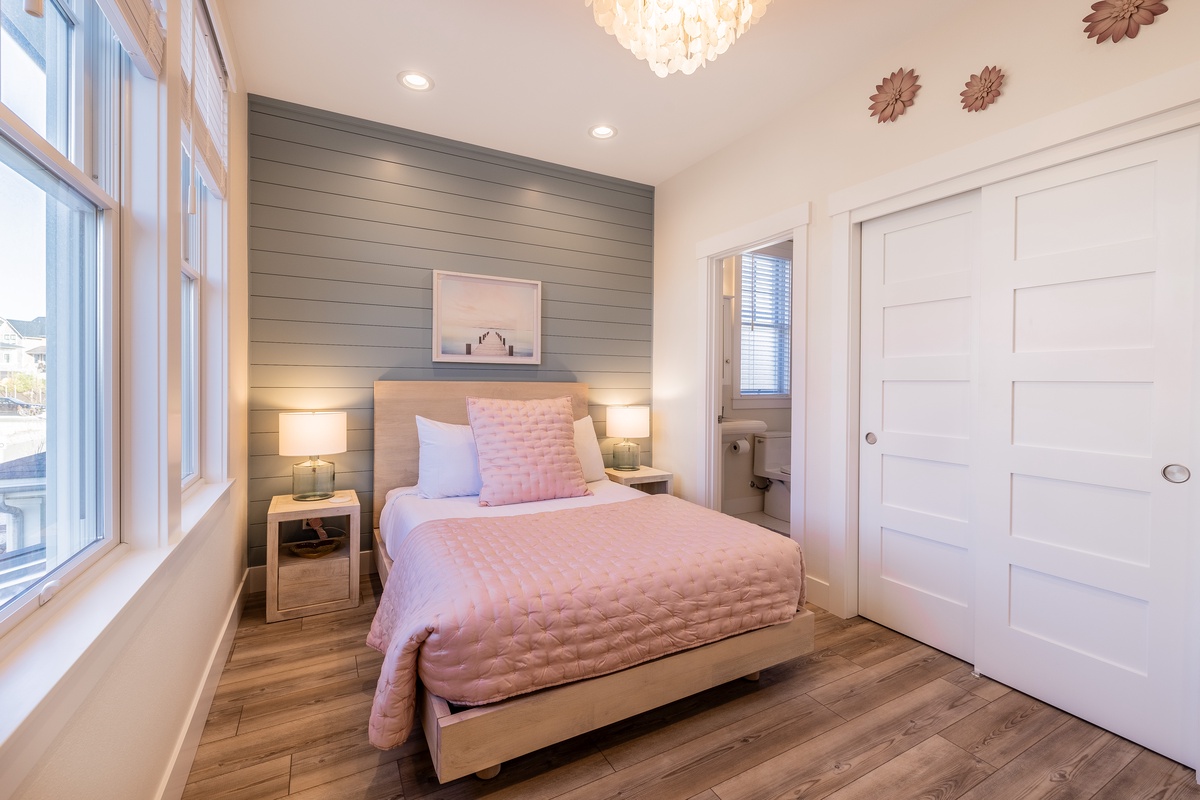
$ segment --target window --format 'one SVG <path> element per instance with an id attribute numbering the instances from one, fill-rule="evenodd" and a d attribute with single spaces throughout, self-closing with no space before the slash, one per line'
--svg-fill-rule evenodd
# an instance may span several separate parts
<path id="1" fill-rule="evenodd" d="M 181 480 L 184 487 L 199 478 L 200 446 L 200 339 L 200 286 L 204 279 L 206 202 L 207 192 L 202 178 L 194 172 L 191 159 L 186 149 L 182 150 L 182 237 L 181 312 Z M 188 202 L 195 181 L 195 193 Z"/>
<path id="2" fill-rule="evenodd" d="M 791 337 L 791 259 L 755 251 L 740 255 L 740 351 L 738 391 L 739 398 L 786 398 L 790 395 Z"/>
<path id="3" fill-rule="evenodd" d="M 23 0 L 0 0 L 0 101 L 61 153 L 69 157 L 71 115 L 70 84 L 72 62 L 71 43 L 77 34 L 73 20 L 67 17 L 63 8 L 51 0 L 45 3 L 44 16 L 39 19 L 25 13 Z"/>
<path id="4" fill-rule="evenodd" d="M 183 107 L 182 207 L 181 339 L 183 351 L 181 364 L 182 424 L 181 478 L 184 488 L 200 481 L 205 474 L 214 475 L 220 470 L 220 398 L 223 385 L 213 372 L 218 362 L 205 362 L 205 352 L 215 353 L 220 349 L 218 337 L 221 319 L 225 240 L 225 210 L 222 196 L 227 188 L 227 105 L 226 72 L 205 5 L 201 0 L 182 0 L 180 10 L 181 64 L 185 96 Z"/>
<path id="5" fill-rule="evenodd" d="M 99 9 L 83 0 L 46 0 L 42 19 L 25 14 L 22 0 L 0 0 L 0 113 L 12 133 L 0 136 L 0 326 L 5 332 L 0 379 L 0 619 L 7 628 L 22 610 L 32 608 L 47 580 L 67 578 L 114 541 L 112 514 L 115 489 L 111 466 L 113 423 L 111 380 L 114 374 L 111 300 L 114 283 L 113 229 L 116 206 L 104 187 L 114 160 L 118 52 Z"/>

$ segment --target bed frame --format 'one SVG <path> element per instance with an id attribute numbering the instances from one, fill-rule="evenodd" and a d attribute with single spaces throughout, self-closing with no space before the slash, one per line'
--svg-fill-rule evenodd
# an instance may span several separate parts
<path id="1" fill-rule="evenodd" d="M 814 614 L 802 608 L 789 623 L 759 629 L 599 677 L 534 692 L 486 706 L 454 710 L 443 699 L 420 689 L 421 722 L 439 781 L 443 783 L 474 773 L 483 779 L 495 776 L 505 761 L 666 704 L 738 678 L 756 678 L 760 670 L 814 651 Z M 512 399 L 532 399 L 571 396 L 576 420 L 588 414 L 587 384 L 538 382 L 380 381 L 374 383 L 374 446 L 373 519 L 375 567 L 385 583 L 392 565 L 380 538 L 379 519 L 388 489 L 417 484 L 418 448 L 415 415 L 455 424 L 468 423 L 465 397 L 478 396 Z"/>

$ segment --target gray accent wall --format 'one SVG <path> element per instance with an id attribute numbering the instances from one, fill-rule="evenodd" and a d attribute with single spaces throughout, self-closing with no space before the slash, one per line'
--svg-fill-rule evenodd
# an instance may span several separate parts
<path id="1" fill-rule="evenodd" d="M 363 548 L 370 548 L 373 444 L 372 383 L 377 380 L 486 380 L 581 381 L 589 384 L 591 412 L 608 459 L 613 441 L 603 438 L 606 405 L 650 404 L 653 206 L 653 188 L 261 97 L 250 98 L 250 412 L 249 565 L 265 565 L 266 513 L 272 496 L 291 492 L 291 457 L 278 456 L 278 412 L 286 410 L 345 410 L 348 414 L 348 452 L 327 457 L 337 465 L 337 489 L 355 488 L 363 504 Z M 542 281 L 542 364 L 521 366 L 433 363 L 432 358 L 432 273 L 433 269 Z M 643 463 L 650 463 L 649 440 L 642 440 Z"/>

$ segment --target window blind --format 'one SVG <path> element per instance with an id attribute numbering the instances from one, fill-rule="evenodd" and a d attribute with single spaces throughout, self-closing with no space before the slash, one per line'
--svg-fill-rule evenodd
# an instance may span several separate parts
<path id="1" fill-rule="evenodd" d="M 192 136 L 193 155 L 204 163 L 215 187 L 223 197 L 227 191 L 228 143 L 227 139 L 228 117 L 226 71 L 203 0 L 182 0 L 181 17 L 181 72 L 186 97 L 191 93 L 191 79 L 195 78 L 194 106 L 186 99 L 183 105 L 183 123 Z M 198 24 L 193 36 L 193 20 Z"/>
<path id="2" fill-rule="evenodd" d="M 156 79 L 161 75 L 163 57 L 165 49 L 165 33 L 159 19 L 158 13 L 150 0 L 95 0 L 108 20 L 122 46 L 129 53 L 132 63 L 145 78 Z"/>
<path id="3" fill-rule="evenodd" d="M 744 253 L 741 258 L 741 280 L 740 303 L 741 309 L 740 396 L 787 396 L 790 392 L 790 372 L 791 260 L 754 253 Z"/>

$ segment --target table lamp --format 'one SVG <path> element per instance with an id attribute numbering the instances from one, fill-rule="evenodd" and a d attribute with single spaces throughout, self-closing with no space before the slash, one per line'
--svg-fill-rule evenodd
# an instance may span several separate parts
<path id="1" fill-rule="evenodd" d="M 607 408 L 607 420 L 606 431 L 609 436 L 621 437 L 625 440 L 613 446 L 613 467 L 618 470 L 634 471 L 640 468 L 640 448 L 638 444 L 629 440 L 633 438 L 647 438 L 650 434 L 650 408 L 646 406 L 637 406 L 617 407 Z"/>
<path id="2" fill-rule="evenodd" d="M 313 501 L 331 498 L 334 493 L 335 469 L 332 462 L 322 460 L 318 454 L 335 454 L 347 451 L 347 425 L 345 412 L 280 412 L 279 417 L 279 454 L 285 456 L 308 456 L 308 460 L 293 465 L 292 498 L 298 501 Z"/>

